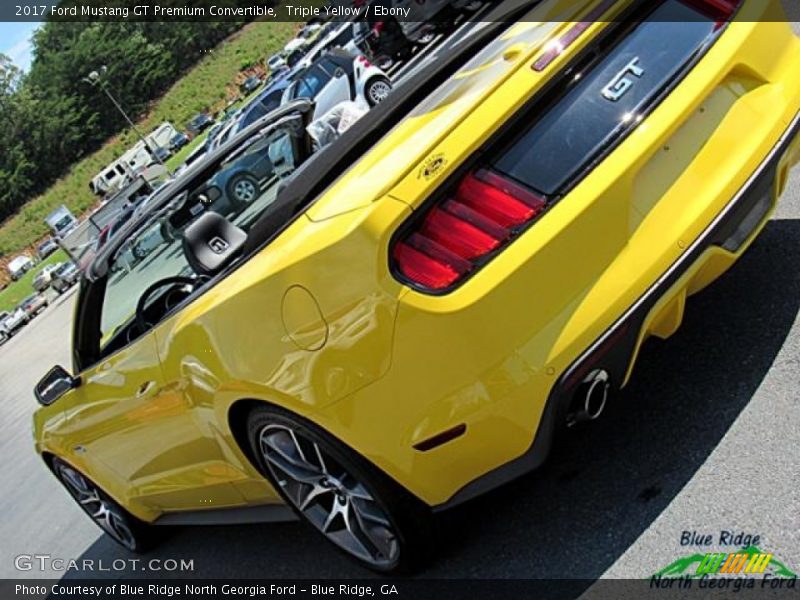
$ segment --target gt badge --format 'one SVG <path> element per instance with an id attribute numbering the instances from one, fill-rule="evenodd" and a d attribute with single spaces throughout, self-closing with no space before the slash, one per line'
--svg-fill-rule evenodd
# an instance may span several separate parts
<path id="1" fill-rule="evenodd" d="M 433 178 L 446 166 L 448 162 L 443 153 L 438 153 L 427 158 L 420 169 L 418 175 L 418 179 L 422 179 L 429 180 Z"/>
<path id="2" fill-rule="evenodd" d="M 227 251 L 229 247 L 229 243 L 225 240 L 218 236 L 214 236 L 208 243 L 210 250 L 216 254 L 223 254 Z"/>
<path id="3" fill-rule="evenodd" d="M 645 74 L 645 70 L 639 66 L 639 56 L 632 60 L 620 71 L 615 76 L 602 90 L 603 97 L 609 101 L 616 102 L 622 98 L 631 88 L 634 84 L 632 77 L 640 78 Z"/>

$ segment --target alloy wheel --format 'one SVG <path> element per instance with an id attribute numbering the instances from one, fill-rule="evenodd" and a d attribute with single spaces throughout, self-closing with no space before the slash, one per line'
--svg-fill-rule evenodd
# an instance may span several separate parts
<path id="1" fill-rule="evenodd" d="M 121 512 L 116 504 L 107 499 L 101 491 L 77 471 L 64 464 L 60 464 L 57 466 L 60 478 L 72 496 L 98 525 L 107 533 L 117 541 L 130 550 L 136 550 L 136 541 L 133 534 L 127 524 L 125 516 Z"/>
<path id="2" fill-rule="evenodd" d="M 387 98 L 391 90 L 391 86 L 385 81 L 380 79 L 371 83 L 369 89 L 368 93 L 370 101 L 374 104 L 378 104 Z"/>
<path id="3" fill-rule="evenodd" d="M 258 436 L 260 451 L 272 475 L 290 502 L 310 523 L 331 541 L 348 553 L 376 567 L 383 568 L 390 567 L 398 563 L 400 545 L 395 530 L 386 512 L 366 487 L 352 473 L 347 471 L 318 441 L 286 425 L 270 424 L 262 428 Z"/>
<path id="4" fill-rule="evenodd" d="M 252 201 L 257 196 L 257 190 L 256 186 L 252 180 L 246 178 L 242 178 L 235 182 L 233 189 L 234 195 L 239 202 L 248 203 Z"/>

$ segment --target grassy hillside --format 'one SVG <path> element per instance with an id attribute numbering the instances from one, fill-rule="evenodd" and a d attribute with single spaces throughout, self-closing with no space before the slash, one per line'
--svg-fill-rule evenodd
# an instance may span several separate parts
<path id="1" fill-rule="evenodd" d="M 251 23 L 214 49 L 171 88 L 164 96 L 154 103 L 148 116 L 137 123 L 142 131 L 149 132 L 164 120 L 169 121 L 181 129 L 191 117 L 203 110 L 217 110 L 238 95 L 237 82 L 245 77 L 241 72 L 254 67 L 283 46 L 298 26 L 291 23 Z M 2 264 L 18 252 L 29 247 L 48 233 L 43 218 L 54 208 L 64 203 L 76 214 L 82 214 L 97 204 L 97 198 L 90 193 L 88 186 L 90 179 L 109 163 L 118 157 L 137 140 L 133 131 L 126 131 L 108 142 L 95 153 L 77 162 L 67 174 L 42 195 L 30 201 L 13 217 L 0 225 L 0 253 L 3 257 Z M 7 276 L 3 269 L 0 281 L 5 281 Z"/>

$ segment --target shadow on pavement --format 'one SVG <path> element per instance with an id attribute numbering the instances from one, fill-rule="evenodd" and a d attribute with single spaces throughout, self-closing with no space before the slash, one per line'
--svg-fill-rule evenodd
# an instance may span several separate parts
<path id="1" fill-rule="evenodd" d="M 560 578 L 596 579 L 621 555 L 669 504 L 711 453 L 758 388 L 782 346 L 800 308 L 800 220 L 770 221 L 760 238 L 736 267 L 710 288 L 689 301 L 683 327 L 668 341 L 651 340 L 645 345 L 632 380 L 599 422 L 565 436 L 555 447 L 548 463 L 542 469 L 441 517 L 439 559 L 420 576 L 439 578 Z M 109 577 L 262 577 L 362 578 L 372 576 L 317 538 L 316 534 L 299 524 L 175 529 L 159 549 L 141 559 L 194 559 L 194 571 L 185 573 L 127 571 L 106 573 Z M 99 538 L 82 556 L 106 563 L 131 556 L 104 537 Z"/>

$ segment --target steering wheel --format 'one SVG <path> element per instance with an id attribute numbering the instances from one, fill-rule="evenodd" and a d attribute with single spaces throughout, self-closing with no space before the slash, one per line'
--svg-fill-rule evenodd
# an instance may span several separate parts
<path id="1" fill-rule="evenodd" d="M 149 286 L 141 295 L 137 303 L 135 317 L 136 323 L 140 335 L 147 331 L 153 324 L 145 318 L 144 313 L 149 297 L 157 290 L 168 285 L 172 286 L 181 284 L 186 285 L 190 285 L 194 288 L 199 283 L 198 279 L 185 276 L 172 276 L 157 281 Z"/>

